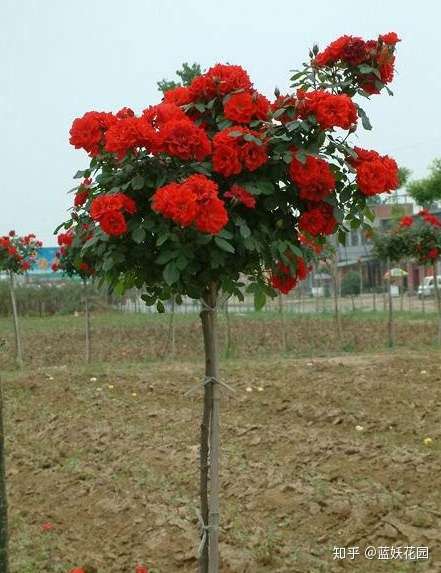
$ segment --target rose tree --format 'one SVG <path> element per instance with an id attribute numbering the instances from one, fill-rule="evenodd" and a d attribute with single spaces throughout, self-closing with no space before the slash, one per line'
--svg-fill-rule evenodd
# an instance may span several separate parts
<path id="1" fill-rule="evenodd" d="M 402 217 L 396 234 L 401 236 L 406 243 L 407 247 L 407 255 L 421 265 L 427 266 L 428 265 L 432 266 L 434 283 L 434 287 L 437 304 L 438 318 L 438 341 L 441 345 L 441 295 L 437 280 L 438 272 L 438 263 L 441 252 L 441 222 L 440 218 L 424 209 L 419 212 L 417 217 L 413 218 L 409 216 Z"/>
<path id="2" fill-rule="evenodd" d="M 164 310 L 163 301 L 184 295 L 201 300 L 206 369 L 201 440 L 201 511 L 204 545 L 200 559 L 200 571 L 218 571 L 218 505 L 219 391 L 215 331 L 216 308 L 220 292 L 242 297 L 242 287 L 253 294 L 257 308 L 263 305 L 267 296 L 275 296 L 275 288 L 286 293 L 307 274 L 310 251 L 305 237 L 317 245 L 325 242 L 327 235 L 361 225 L 373 217 L 366 203 L 369 196 L 397 188 L 397 166 L 394 159 L 350 145 L 349 136 L 357 130 L 359 117 L 364 127 L 370 129 L 369 120 L 352 97 L 379 93 L 392 80 L 397 34 L 390 33 L 369 41 L 345 35 L 320 53 L 316 47 L 310 53 L 311 60 L 292 76 L 292 92 L 270 101 L 255 89 L 247 73 L 239 66 L 217 64 L 193 80 L 189 86 L 168 90 L 160 104 L 147 107 L 139 116 L 126 107 L 116 113 L 90 111 L 74 121 L 70 133 L 71 144 L 88 152 L 91 166 L 75 176 L 86 179 L 77 190 L 71 218 L 63 226 L 87 225 L 91 236 L 82 246 L 82 257 L 93 256 L 97 276 L 119 292 L 135 287 L 144 290 L 143 300 Z M 210 504 L 207 495 L 208 454 L 210 448 Z"/>
<path id="3" fill-rule="evenodd" d="M 15 294 L 15 283 L 14 279 L 15 275 L 24 273 L 29 270 L 36 255 L 42 243 L 36 239 L 35 235 L 31 234 L 21 237 L 16 235 L 15 231 L 10 231 L 8 235 L 0 237 L 0 272 L 6 272 L 9 276 L 11 301 L 14 325 L 16 346 L 16 359 L 19 367 L 23 366 L 23 357 L 20 333 L 18 321 L 18 315 Z"/>

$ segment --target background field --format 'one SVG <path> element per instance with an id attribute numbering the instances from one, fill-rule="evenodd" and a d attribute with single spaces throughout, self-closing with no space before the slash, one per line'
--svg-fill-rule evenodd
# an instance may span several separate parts
<path id="1" fill-rule="evenodd" d="M 397 350 L 385 351 L 386 332 L 383 313 L 353 313 L 343 317 L 343 341 L 336 340 L 332 315 L 284 315 L 285 327 L 277 313 L 230 315 L 233 349 L 222 362 L 222 376 L 236 391 L 224 393 L 222 419 L 222 573 L 300 573 L 338 571 L 436 571 L 441 558 L 441 364 L 435 343 L 436 321 L 432 314 L 404 313 L 397 318 Z M 146 562 L 154 573 L 193 573 L 196 569 L 198 486 L 198 432 L 201 409 L 202 347 L 197 315 L 176 316 L 176 357 L 170 361 L 167 339 L 169 316 L 112 313 L 93 316 L 93 365 L 83 363 L 83 317 L 61 316 L 22 319 L 27 366 L 22 373 L 15 370 L 12 357 L 12 333 L 9 319 L 0 319 L 0 336 L 8 341 L 0 359 L 5 397 L 11 529 L 12 573 L 65 573 L 75 565 L 92 564 L 102 573 L 133 572 L 134 562 Z M 431 549 L 431 562 L 368 561 L 362 558 L 338 563 L 332 560 L 332 546 L 425 545 Z M 226 319 L 220 315 L 220 348 L 225 353 Z M 284 348 L 282 328 L 286 329 L 289 351 Z M 41 528 L 46 522 L 54 525 L 49 532 Z"/>

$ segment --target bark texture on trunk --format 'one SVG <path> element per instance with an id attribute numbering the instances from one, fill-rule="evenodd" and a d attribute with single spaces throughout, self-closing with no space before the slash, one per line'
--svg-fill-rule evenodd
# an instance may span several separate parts
<path id="1" fill-rule="evenodd" d="M 202 301 L 201 319 L 204 343 L 205 360 L 204 407 L 201 428 L 200 475 L 200 495 L 202 520 L 208 531 L 207 540 L 202 550 L 199 560 L 199 573 L 219 573 L 219 494 L 220 490 L 219 475 L 220 421 L 220 394 L 218 380 L 219 375 L 218 366 L 218 356 L 216 334 L 216 328 L 218 289 L 216 284 L 212 283 L 203 294 Z"/>

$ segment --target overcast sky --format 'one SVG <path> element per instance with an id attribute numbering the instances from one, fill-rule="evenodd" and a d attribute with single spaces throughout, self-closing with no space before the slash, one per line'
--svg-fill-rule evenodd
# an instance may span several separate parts
<path id="1" fill-rule="evenodd" d="M 138 111 L 160 100 L 155 81 L 164 77 L 171 78 L 183 61 L 200 62 L 204 69 L 218 62 L 240 64 L 248 70 L 256 88 L 270 97 L 276 84 L 283 92 L 288 88 L 289 71 L 304 62 L 310 46 L 316 41 L 322 48 L 339 35 L 350 34 L 375 39 L 379 33 L 397 31 L 402 40 L 398 47 L 397 75 L 392 87 L 395 97 L 375 96 L 365 106 L 374 128 L 372 133 L 360 131 L 358 144 L 394 155 L 399 164 L 409 167 L 417 178 L 423 176 L 433 157 L 441 155 L 441 44 L 439 38 L 441 3 L 437 0 L 388 0 L 361 2 L 342 0 L 306 2 L 302 0 L 75 0 L 1 0 L 0 5 L 1 100 L 0 139 L 1 175 L 0 235 L 14 227 L 19 233 L 34 232 L 49 246 L 54 245 L 53 228 L 65 218 L 72 198 L 65 193 L 73 186 L 71 177 L 76 170 L 87 166 L 87 155 L 69 146 L 68 132 L 73 119 L 89 110 L 115 111 L 127 105 Z"/>

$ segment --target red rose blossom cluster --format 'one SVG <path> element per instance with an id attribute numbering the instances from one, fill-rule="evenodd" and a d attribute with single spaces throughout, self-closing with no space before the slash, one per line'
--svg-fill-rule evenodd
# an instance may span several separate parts
<path id="1" fill-rule="evenodd" d="M 337 222 L 333 214 L 333 210 L 332 206 L 325 202 L 322 202 L 313 204 L 312 208 L 301 214 L 299 218 L 299 229 L 302 231 L 307 233 L 312 236 L 325 235 L 330 235 L 334 233 L 336 228 Z"/>
<path id="2" fill-rule="evenodd" d="M 261 138 L 259 132 L 238 126 L 234 126 L 225 129 L 217 133 L 213 139 L 213 170 L 225 177 L 229 177 L 240 174 L 243 170 L 254 171 L 266 163 L 268 159 L 267 147 Z"/>
<path id="3" fill-rule="evenodd" d="M 310 92 L 299 91 L 297 93 L 297 116 L 301 118 L 306 118 L 310 115 L 314 115 L 321 129 L 325 130 L 337 127 L 347 130 L 351 128 L 357 121 L 357 111 L 355 105 L 349 96 L 345 94 L 335 95 L 321 90 L 317 90 Z"/>
<path id="4" fill-rule="evenodd" d="M 15 231 L 11 230 L 8 235 L 0 236 L 0 271 L 16 273 L 22 273 L 29 270 L 34 259 L 39 249 L 42 245 L 42 241 L 36 240 L 35 234 L 29 234 L 21 237 L 16 235 Z"/>
<path id="5" fill-rule="evenodd" d="M 422 209 L 418 214 L 427 223 L 435 227 L 441 227 L 441 220 L 435 215 L 431 213 L 426 209 Z"/>
<path id="6" fill-rule="evenodd" d="M 266 97 L 255 91 L 248 92 L 242 92 L 231 95 L 224 105 L 224 114 L 226 118 L 236 123 L 249 123 L 253 120 L 267 120 L 270 109 L 270 103 Z"/>
<path id="7" fill-rule="evenodd" d="M 223 202 L 218 196 L 218 187 L 216 183 L 203 175 L 197 174 L 189 177 L 181 183 L 170 183 L 156 190 L 152 200 L 152 209 L 166 217 L 171 219 L 180 226 L 185 227 L 195 226 L 197 230 L 203 233 L 218 234 L 228 221 L 228 215 Z"/>
<path id="8" fill-rule="evenodd" d="M 406 216 L 401 217 L 399 224 L 400 227 L 408 227 L 412 226 L 413 222 L 413 217 L 409 215 L 404 215 Z"/>
<path id="9" fill-rule="evenodd" d="M 308 275 L 310 270 L 303 259 L 299 257 L 295 257 L 296 273 L 293 275 L 289 267 L 282 262 L 278 262 L 275 269 L 271 274 L 271 285 L 284 294 L 288 294 L 297 284 L 298 280 L 304 280 Z"/>
<path id="10" fill-rule="evenodd" d="M 224 193 L 224 197 L 234 200 L 248 208 L 255 208 L 256 200 L 254 196 L 250 193 L 243 187 L 235 183 L 228 191 Z"/>
<path id="11" fill-rule="evenodd" d="M 371 150 L 366 150 L 357 147 L 353 148 L 357 155 L 357 159 L 352 158 L 347 161 L 356 169 L 356 177 L 358 186 L 360 190 L 364 195 L 369 196 L 391 191 L 397 188 L 399 184 L 398 173 L 398 167 L 395 161 L 388 156 L 382 156 L 375 151 Z"/>
<path id="12" fill-rule="evenodd" d="M 119 193 L 101 195 L 92 200 L 90 211 L 90 215 L 93 220 L 99 223 L 102 230 L 109 235 L 116 236 L 124 234 L 127 230 L 127 224 L 123 213 L 134 214 L 137 210 L 135 201 L 123 193 Z"/>
<path id="13" fill-rule="evenodd" d="M 393 80 L 394 72 L 394 64 L 395 58 L 394 54 L 395 46 L 400 40 L 395 32 L 380 35 L 377 40 L 372 40 L 366 41 L 359 37 L 345 35 L 332 42 L 325 50 L 317 54 L 314 60 L 314 65 L 319 67 L 342 65 L 354 68 L 358 66 L 369 65 L 378 70 L 378 77 L 375 73 L 358 68 L 356 72 L 362 88 L 367 92 L 371 94 L 376 94 L 380 92 L 381 84 L 388 84 Z M 379 80 L 380 85 L 376 85 Z"/>
<path id="14" fill-rule="evenodd" d="M 293 150 L 293 157 L 289 166 L 289 176 L 298 189 L 300 198 L 311 201 L 321 201 L 331 194 L 335 187 L 336 181 L 329 165 L 325 160 L 309 155 L 303 163 L 294 156 L 297 150 Z"/>

